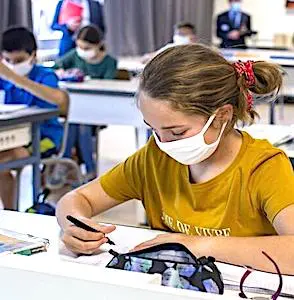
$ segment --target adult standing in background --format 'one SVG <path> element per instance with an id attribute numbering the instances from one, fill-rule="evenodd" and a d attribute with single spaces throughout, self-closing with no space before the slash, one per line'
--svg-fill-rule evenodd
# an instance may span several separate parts
<path id="1" fill-rule="evenodd" d="M 79 29 L 90 24 L 93 24 L 99 27 L 104 34 L 105 30 L 103 12 L 103 8 L 101 4 L 96 0 L 60 0 L 56 8 L 55 14 L 51 28 L 53 30 L 62 31 L 63 35 L 60 42 L 59 52 L 59 56 L 62 56 L 70 50 L 75 48 L 75 36 Z M 80 4 L 83 6 L 82 18 L 75 18 L 71 19 L 65 24 L 59 24 L 59 19 L 62 7 L 67 2 L 72 2 Z"/>
<path id="2" fill-rule="evenodd" d="M 230 6 L 230 10 L 221 14 L 217 18 L 217 35 L 222 41 L 220 45 L 221 48 L 246 48 L 246 43 L 245 38 L 252 35 L 251 26 L 251 16 L 241 11 L 241 0 L 229 0 Z"/>

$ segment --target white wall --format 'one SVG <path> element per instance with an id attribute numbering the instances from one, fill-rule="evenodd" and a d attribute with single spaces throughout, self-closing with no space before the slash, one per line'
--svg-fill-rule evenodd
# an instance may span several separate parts
<path id="1" fill-rule="evenodd" d="M 286 0 L 243 0 L 242 5 L 243 11 L 251 15 L 252 19 L 252 29 L 258 31 L 258 40 L 272 40 L 274 34 L 281 33 L 286 33 L 290 35 L 294 35 L 294 12 L 286 9 L 285 4 Z M 229 9 L 228 0 L 215 0 L 214 9 L 214 24 L 216 21 L 216 16 L 220 13 Z M 215 26 L 214 28 L 214 43 L 219 41 L 215 36 Z"/>

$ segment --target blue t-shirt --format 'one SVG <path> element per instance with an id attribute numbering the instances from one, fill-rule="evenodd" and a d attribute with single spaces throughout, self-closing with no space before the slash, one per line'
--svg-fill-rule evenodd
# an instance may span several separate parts
<path id="1" fill-rule="evenodd" d="M 35 96 L 23 89 L 18 88 L 12 83 L 8 81 L 2 80 L 0 77 L 0 89 L 5 91 L 5 104 L 25 104 L 29 106 L 36 106 L 42 108 L 57 108 L 57 105 L 50 103 Z M 60 147 L 63 133 L 63 129 L 62 125 L 58 122 L 58 118 L 56 117 L 44 122 L 41 125 L 40 132 L 41 130 L 41 139 L 48 138 L 55 144 L 58 149 Z M 58 79 L 56 75 L 51 69 L 45 68 L 41 66 L 35 65 L 30 73 L 29 72 L 28 78 L 35 82 L 54 88 L 58 88 Z"/>

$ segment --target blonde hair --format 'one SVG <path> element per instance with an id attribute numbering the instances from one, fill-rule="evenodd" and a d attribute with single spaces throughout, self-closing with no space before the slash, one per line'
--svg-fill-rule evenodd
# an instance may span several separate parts
<path id="1" fill-rule="evenodd" d="M 214 50 L 199 44 L 192 44 L 170 48 L 159 54 L 148 63 L 141 75 L 139 91 L 142 91 L 155 100 L 164 100 L 170 102 L 173 108 L 189 114 L 201 114 L 206 116 L 210 116 L 219 108 L 227 104 L 231 104 L 233 108 L 233 113 L 232 126 L 238 121 L 245 123 L 252 123 L 258 114 L 254 111 L 254 107 L 249 110 L 248 100 L 248 91 L 260 95 L 268 94 L 279 90 L 282 84 L 282 73 L 279 67 L 276 65 L 262 61 L 253 62 L 253 69 L 255 80 L 255 84 L 250 87 L 247 86 L 245 74 L 238 76 L 234 66 Z"/>

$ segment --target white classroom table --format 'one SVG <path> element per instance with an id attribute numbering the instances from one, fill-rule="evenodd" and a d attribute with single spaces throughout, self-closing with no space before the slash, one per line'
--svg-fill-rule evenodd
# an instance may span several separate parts
<path id="1" fill-rule="evenodd" d="M 5 147 L 5 140 L 15 140 L 23 143 L 23 137 L 26 141 L 26 135 L 24 132 L 28 131 L 30 136 L 30 141 L 33 149 L 32 153 L 29 157 L 0 163 L 0 171 L 12 169 L 20 169 L 28 165 L 33 165 L 33 171 L 32 185 L 33 189 L 33 199 L 34 203 L 37 203 L 41 184 L 41 175 L 40 166 L 41 162 L 40 149 L 40 127 L 41 123 L 52 118 L 57 116 L 59 112 L 57 109 L 48 109 L 36 107 L 27 107 L 27 108 L 4 114 L 0 114 L 0 131 L 1 135 L 0 140 L 0 152 L 11 149 Z M 26 146 L 26 145 L 17 143 L 17 147 Z M 23 129 L 23 133 L 19 133 L 19 129 Z M 18 208 L 19 203 L 17 203 Z"/>
<path id="2" fill-rule="evenodd" d="M 145 65 L 146 64 L 142 63 L 142 56 L 123 56 L 118 58 L 118 69 L 124 69 L 134 73 L 139 73 L 144 69 Z"/>
<path id="3" fill-rule="evenodd" d="M 287 51 L 272 50 L 250 49 L 222 49 L 216 48 L 215 50 L 220 52 L 225 58 L 231 62 L 234 62 L 239 60 L 243 61 L 248 60 L 264 60 L 281 65 L 288 73 L 290 71 L 289 77 L 292 77 L 294 73 L 294 51 L 287 50 Z M 142 57 L 138 56 L 123 56 L 118 58 L 118 69 L 126 69 L 132 72 L 141 72 L 144 68 L 145 65 L 142 62 Z"/>
<path id="4" fill-rule="evenodd" d="M 216 51 L 219 51 L 227 60 L 231 62 L 251 60 L 255 61 L 262 60 L 278 64 L 283 68 L 287 76 L 284 77 L 284 90 L 281 91 L 281 93 L 286 95 L 293 96 L 294 82 L 294 50 L 290 51 L 290 50 L 285 51 L 273 50 L 249 49 L 220 49 L 216 48 Z M 118 67 L 121 69 L 126 69 L 132 72 L 136 73 L 140 73 L 144 69 L 144 65 L 142 62 L 142 57 L 137 56 L 133 57 L 120 57 L 118 60 Z"/>
<path id="5" fill-rule="evenodd" d="M 272 50 L 250 49 L 215 49 L 218 51 L 230 62 L 235 62 L 239 60 L 243 61 L 250 60 L 256 61 L 260 60 L 264 60 L 270 62 L 275 63 L 279 65 L 283 68 L 287 75 L 284 79 L 285 93 L 293 92 L 294 84 L 294 51 L 287 50 L 287 51 Z M 126 69 L 132 72 L 138 73 L 142 71 L 145 65 L 142 62 L 142 57 L 136 56 L 134 57 L 120 57 L 118 61 L 118 67 L 121 69 Z M 283 89 L 281 92 L 283 93 Z"/>
<path id="6" fill-rule="evenodd" d="M 279 143 L 279 140 L 288 135 L 294 136 L 294 124 L 292 125 L 280 125 L 260 124 L 253 124 L 253 125 L 243 128 L 241 127 L 238 129 L 246 131 L 253 137 L 257 139 L 266 139 L 273 144 L 278 143 Z M 290 159 L 294 161 L 294 144 L 293 139 L 281 144 L 277 145 L 277 147 L 283 150 Z"/>
<path id="7" fill-rule="evenodd" d="M 16 212 L 4 211 L 0 211 L 0 228 L 2 228 L 30 234 L 49 239 L 51 245 L 46 253 L 41 253 L 30 256 L 10 255 L 6 255 L 0 256 L 0 271 L 1 299 L 10 300 L 40 300 L 65 299 L 76 300 L 96 298 L 108 300 L 112 299 L 143 300 L 157 299 L 164 300 L 186 300 L 190 299 L 209 300 L 235 300 L 240 299 L 237 291 L 225 291 L 224 296 L 203 293 L 164 287 L 160 286 L 158 275 L 151 275 L 118 270 L 108 269 L 101 267 L 81 264 L 65 261 L 61 259 L 58 253 L 60 231 L 55 217 L 28 214 Z M 142 229 L 137 229 L 139 237 Z M 134 228 L 129 228 L 129 230 L 134 230 Z"/>
<path id="8" fill-rule="evenodd" d="M 265 60 L 274 63 L 278 64 L 284 67 L 294 67 L 294 51 L 290 50 L 277 50 L 271 49 L 273 50 L 251 49 L 238 49 L 227 48 L 223 49 L 218 49 L 222 55 L 230 61 L 234 62 L 238 60 Z"/>
<path id="9" fill-rule="evenodd" d="M 126 125 L 135 126 L 138 140 L 137 142 L 138 148 L 147 142 L 147 128 L 143 121 L 142 115 L 136 105 L 135 96 L 139 83 L 138 79 L 135 78 L 129 81 L 123 80 L 91 80 L 80 83 L 67 83 L 63 82 L 59 85 L 68 91 L 70 96 L 70 104 L 68 116 L 68 122 L 71 123 L 89 125 Z M 99 131 L 97 131 L 97 172 L 98 174 L 99 156 Z"/>

